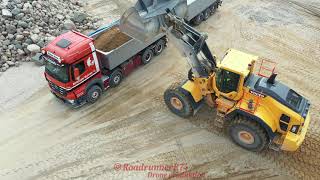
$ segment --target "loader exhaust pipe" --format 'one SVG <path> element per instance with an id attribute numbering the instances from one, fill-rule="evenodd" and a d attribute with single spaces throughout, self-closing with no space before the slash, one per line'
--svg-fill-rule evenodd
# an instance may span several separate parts
<path id="1" fill-rule="evenodd" d="M 119 27 L 121 31 L 130 36 L 142 42 L 146 42 L 165 30 L 164 30 L 166 26 L 164 19 L 165 14 L 169 11 L 174 13 L 178 16 L 184 18 L 187 13 L 187 0 L 139 0 L 135 7 L 129 8 L 122 16 L 120 20 L 120 25 Z"/>

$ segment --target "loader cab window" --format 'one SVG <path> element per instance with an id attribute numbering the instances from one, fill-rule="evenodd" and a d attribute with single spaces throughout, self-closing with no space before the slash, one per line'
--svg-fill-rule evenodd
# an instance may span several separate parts
<path id="1" fill-rule="evenodd" d="M 223 69 L 219 69 L 217 72 L 216 79 L 216 84 L 219 91 L 223 93 L 237 92 L 238 88 L 239 81 L 240 79 L 240 75 Z"/>

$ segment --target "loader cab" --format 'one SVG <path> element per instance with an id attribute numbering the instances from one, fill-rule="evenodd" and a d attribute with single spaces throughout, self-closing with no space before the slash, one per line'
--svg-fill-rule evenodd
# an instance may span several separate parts
<path id="1" fill-rule="evenodd" d="M 220 69 L 217 70 L 216 75 L 216 87 L 221 95 L 229 99 L 233 99 L 232 100 L 236 98 L 239 91 L 240 90 L 241 90 L 240 82 L 242 78 L 241 75 L 235 72 L 233 72 L 229 70 L 220 68 Z"/>
<path id="2" fill-rule="evenodd" d="M 215 85 L 214 89 L 216 89 L 217 94 L 231 100 L 238 100 L 242 97 L 243 89 L 244 84 L 247 79 L 249 75 L 253 70 L 255 61 L 258 57 L 247 54 L 233 49 L 228 50 L 220 64 L 218 64 L 218 68 L 215 75 Z"/>

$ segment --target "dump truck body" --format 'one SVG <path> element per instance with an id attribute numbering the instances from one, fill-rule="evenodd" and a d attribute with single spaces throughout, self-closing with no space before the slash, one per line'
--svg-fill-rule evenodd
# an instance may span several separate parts
<path id="1" fill-rule="evenodd" d="M 121 33 L 118 27 L 120 21 L 117 21 L 111 25 L 113 26 L 105 27 L 103 31 L 99 30 L 96 32 L 92 33 L 91 37 L 94 39 L 95 43 L 94 43 L 97 50 L 97 55 L 101 62 L 101 65 L 105 68 L 112 70 L 120 65 L 143 50 L 147 47 L 151 45 L 160 39 L 165 37 L 164 33 L 158 35 L 149 41 L 147 42 L 142 42 L 130 37 L 125 34 Z M 102 37 L 105 33 L 108 37 L 109 33 L 110 35 L 109 31 L 114 31 L 115 33 L 113 34 L 114 38 L 108 38 L 114 42 L 119 40 L 118 46 L 109 48 L 104 46 L 105 45 L 104 41 L 106 39 Z M 98 46 L 97 41 L 101 41 Z"/>
<path id="2" fill-rule="evenodd" d="M 211 8 L 216 8 L 223 2 L 220 0 L 189 0 L 187 1 L 188 9 L 187 14 L 185 18 L 185 20 L 189 22 L 190 21 L 198 15 L 205 11 L 208 7 L 212 6 L 216 6 Z"/>

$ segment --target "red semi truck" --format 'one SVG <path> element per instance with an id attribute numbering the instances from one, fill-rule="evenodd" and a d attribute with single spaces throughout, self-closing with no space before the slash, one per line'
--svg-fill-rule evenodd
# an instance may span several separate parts
<path id="1" fill-rule="evenodd" d="M 108 26 L 100 29 L 87 36 L 77 32 L 71 31 L 61 35 L 47 45 L 42 51 L 42 57 L 45 63 L 45 77 L 49 84 L 52 93 L 58 98 L 67 103 L 75 106 L 79 106 L 87 102 L 93 103 L 97 101 L 101 95 L 103 91 L 110 87 L 114 87 L 120 84 L 123 78 L 140 65 L 149 63 L 153 56 L 161 54 L 166 45 L 167 41 L 165 34 L 161 34 L 155 37 L 150 41 L 143 43 L 120 32 L 118 25 L 118 21 Z"/>

